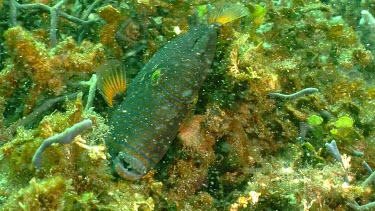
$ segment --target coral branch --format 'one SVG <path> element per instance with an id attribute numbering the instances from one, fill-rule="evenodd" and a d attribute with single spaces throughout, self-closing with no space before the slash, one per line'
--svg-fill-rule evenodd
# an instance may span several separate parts
<path id="1" fill-rule="evenodd" d="M 16 17 L 17 13 L 16 9 L 38 9 L 47 12 L 49 12 L 51 17 L 51 26 L 50 33 L 51 45 L 52 47 L 56 46 L 57 42 L 57 35 L 56 37 L 58 18 L 58 12 L 60 8 L 65 2 L 67 0 L 62 0 L 52 7 L 50 7 L 46 5 L 38 3 L 21 5 L 14 0 L 11 0 L 11 5 L 13 6 L 9 9 L 16 10 L 10 12 L 10 17 L 12 25 L 15 26 L 16 24 Z"/>
<path id="2" fill-rule="evenodd" d="M 17 4 L 16 0 L 10 0 L 10 6 L 9 4 L 10 10 L 10 23 L 12 26 L 16 26 L 17 24 L 17 6 L 18 2 Z"/>
<path id="3" fill-rule="evenodd" d="M 362 164 L 363 166 L 366 170 L 368 172 L 371 174 L 373 171 L 369 165 L 368 165 L 366 161 L 363 161 Z"/>
<path id="4" fill-rule="evenodd" d="M 97 7 L 102 0 L 95 0 L 95 2 L 94 2 L 89 6 L 87 10 L 82 13 L 81 18 L 83 20 L 87 19 L 92 11 L 96 8 L 94 7 Z"/>
<path id="5" fill-rule="evenodd" d="M 372 172 L 370 176 L 362 183 L 362 187 L 364 188 L 370 185 L 374 185 L 373 184 L 375 180 L 375 172 Z"/>
<path id="6" fill-rule="evenodd" d="M 364 205 L 359 205 L 358 203 L 354 202 L 348 202 L 347 205 L 351 208 L 357 211 L 364 211 L 373 210 L 375 207 L 375 202 L 371 202 Z"/>
<path id="7" fill-rule="evenodd" d="M 332 140 L 331 143 L 326 143 L 325 146 L 329 149 L 330 153 L 335 160 L 341 163 L 343 163 L 340 152 L 339 151 L 335 140 Z"/>
<path id="8" fill-rule="evenodd" d="M 89 22 L 85 22 L 83 23 L 78 31 L 80 31 L 77 42 L 80 43 L 82 42 L 84 37 L 89 29 L 89 26 L 93 23 L 98 21 L 99 20 Z M 99 4 L 103 0 L 95 0 L 95 2 L 93 2 L 87 10 L 82 13 L 81 18 L 82 19 L 78 19 L 79 21 L 83 20 L 87 20 L 90 14 Z"/>
<path id="9" fill-rule="evenodd" d="M 39 107 L 27 116 L 22 119 L 19 123 L 21 125 L 25 126 L 26 128 L 30 127 L 33 122 L 42 114 L 46 111 L 48 110 L 57 103 L 62 101 L 66 99 L 66 98 L 71 99 L 75 98 L 78 94 L 80 92 L 76 92 L 71 94 L 62 96 L 47 100 Z"/>
<path id="10" fill-rule="evenodd" d="M 92 104 L 95 97 L 96 88 L 97 84 L 97 78 L 96 74 L 93 74 L 90 80 L 86 82 L 81 82 L 82 85 L 88 85 L 90 86 L 88 96 L 87 102 L 84 110 L 87 111 L 92 107 Z"/>
<path id="11" fill-rule="evenodd" d="M 272 99 L 289 100 L 295 99 L 303 96 L 306 95 L 315 93 L 319 91 L 317 88 L 306 88 L 304 89 L 299 91 L 293 94 L 288 95 L 279 93 L 270 93 L 269 92 L 268 97 Z"/>
<path id="12" fill-rule="evenodd" d="M 57 39 L 56 32 L 57 34 L 58 16 L 58 12 L 61 7 L 65 2 L 65 0 L 63 0 L 59 2 L 54 6 L 50 9 L 51 23 L 50 35 L 51 45 L 53 47 L 57 45 Z"/>
<path id="13" fill-rule="evenodd" d="M 345 166 L 340 153 L 339 151 L 335 140 L 332 140 L 331 143 L 326 143 L 325 146 L 329 149 L 330 153 L 332 156 L 336 161 L 340 162 L 346 174 L 344 178 L 344 181 L 348 183 L 349 183 L 349 181 Z"/>
<path id="14" fill-rule="evenodd" d="M 360 157 L 363 157 L 364 156 L 364 152 L 362 152 L 351 147 L 349 147 L 352 152 L 352 155 Z"/>
<path id="15" fill-rule="evenodd" d="M 38 169 L 39 169 L 41 164 L 42 158 L 42 154 L 45 149 L 55 143 L 66 144 L 71 143 L 77 135 L 81 134 L 92 126 L 92 122 L 90 119 L 86 119 L 81 122 L 77 123 L 63 132 L 59 134 L 53 136 L 44 140 L 41 145 L 37 150 L 34 155 L 32 161 L 36 167 Z"/>

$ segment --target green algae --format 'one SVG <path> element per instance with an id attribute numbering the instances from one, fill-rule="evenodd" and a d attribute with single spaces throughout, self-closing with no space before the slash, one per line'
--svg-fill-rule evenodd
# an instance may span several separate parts
<path id="1" fill-rule="evenodd" d="M 353 119 L 349 116 L 345 116 L 341 117 L 334 123 L 335 127 L 340 128 L 349 128 L 353 127 L 354 122 Z"/>
<path id="2" fill-rule="evenodd" d="M 322 124 L 323 120 L 324 119 L 319 116 L 314 114 L 312 115 L 307 119 L 307 123 L 312 126 L 317 126 L 321 124 Z"/>

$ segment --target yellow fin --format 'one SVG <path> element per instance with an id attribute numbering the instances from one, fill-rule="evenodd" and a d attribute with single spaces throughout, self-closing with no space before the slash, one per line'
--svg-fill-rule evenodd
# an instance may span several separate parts
<path id="1" fill-rule="evenodd" d="M 97 87 L 99 91 L 109 106 L 112 107 L 113 105 L 113 100 L 115 96 L 119 93 L 122 93 L 126 91 L 126 75 L 124 66 L 120 61 L 116 60 L 112 59 L 114 60 L 109 60 L 107 61 L 99 67 L 97 71 L 98 79 Z"/>
<path id="2" fill-rule="evenodd" d="M 209 15 L 208 19 L 210 24 L 218 23 L 222 25 L 242 17 L 249 15 L 249 11 L 248 10 L 245 6 L 241 5 L 234 4 L 228 3 L 220 3 L 212 6 L 209 11 Z"/>

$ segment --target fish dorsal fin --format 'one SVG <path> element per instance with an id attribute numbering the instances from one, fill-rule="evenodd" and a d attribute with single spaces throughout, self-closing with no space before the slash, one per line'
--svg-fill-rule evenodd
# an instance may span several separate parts
<path id="1" fill-rule="evenodd" d="M 208 20 L 209 24 L 217 24 L 222 25 L 235 20 L 242 17 L 249 15 L 249 11 L 248 10 L 245 6 L 237 4 L 229 3 L 219 3 L 212 5 L 209 9 L 209 13 Z"/>
<path id="2" fill-rule="evenodd" d="M 97 71 L 98 79 L 97 87 L 99 91 L 109 106 L 112 107 L 113 105 L 113 100 L 116 95 L 120 93 L 122 93 L 126 91 L 126 75 L 124 66 L 120 61 L 113 59 L 107 61 L 99 67 Z"/>

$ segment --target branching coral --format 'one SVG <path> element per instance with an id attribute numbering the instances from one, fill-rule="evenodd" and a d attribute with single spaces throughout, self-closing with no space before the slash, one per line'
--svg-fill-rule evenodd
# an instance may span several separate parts
<path id="1" fill-rule="evenodd" d="M 325 145 L 329 150 L 330 154 L 334 157 L 334 159 L 340 163 L 341 163 L 342 166 L 345 172 L 347 172 L 346 165 L 345 165 L 341 155 L 339 151 L 335 140 L 332 140 L 331 143 L 326 143 Z M 349 183 L 349 179 L 347 173 L 344 178 L 344 181 L 348 183 Z"/>
<path id="2" fill-rule="evenodd" d="M 375 200 L 374 202 L 370 202 L 366 204 L 360 205 L 355 201 L 349 201 L 347 204 L 349 207 L 357 211 L 362 211 L 371 210 L 375 208 Z M 375 186 L 374 187 L 375 182 L 375 172 L 372 172 L 370 176 L 362 183 L 362 186 L 365 190 L 368 186 L 372 186 L 374 190 Z"/>
<path id="3" fill-rule="evenodd" d="M 9 1 L 10 7 L 10 22 L 13 27 L 17 25 L 17 16 L 18 10 L 39 10 L 50 13 L 50 37 L 51 46 L 54 47 L 57 45 L 57 31 L 58 17 L 62 17 L 68 20 L 81 25 L 83 29 L 83 33 L 88 27 L 94 23 L 100 21 L 97 19 L 87 20 L 88 16 L 91 12 L 98 4 L 101 1 L 96 0 L 82 16 L 82 19 L 73 16 L 61 11 L 61 7 L 68 1 L 62 0 L 58 1 L 55 5 L 51 7 L 47 5 L 39 3 L 27 4 L 21 4 L 14 0 Z M 82 38 L 79 40 L 82 41 Z"/>

